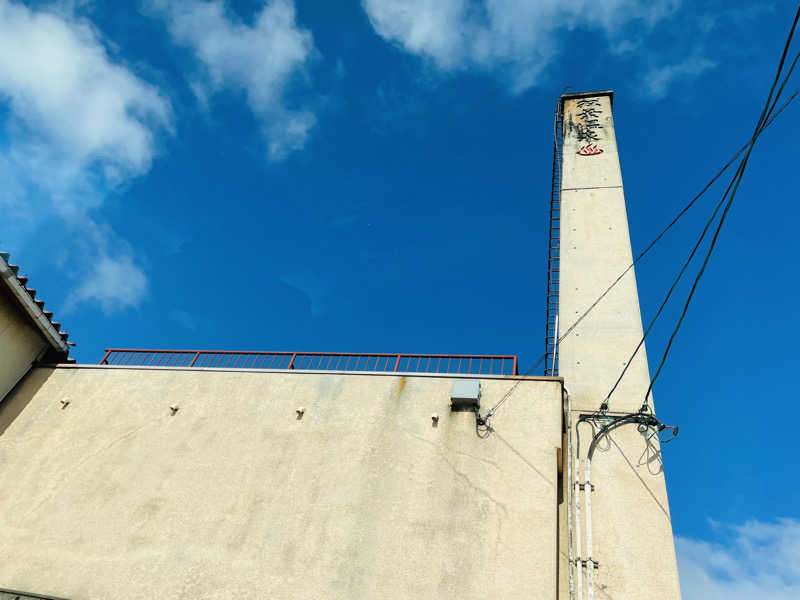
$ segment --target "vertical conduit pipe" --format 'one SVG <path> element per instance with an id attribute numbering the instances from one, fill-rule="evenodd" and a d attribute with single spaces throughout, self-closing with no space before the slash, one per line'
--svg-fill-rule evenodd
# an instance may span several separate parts
<path id="1" fill-rule="evenodd" d="M 553 351 L 553 357 L 551 371 L 551 376 L 557 376 L 557 372 L 556 367 L 558 352 L 559 326 L 559 317 L 556 313 L 555 320 L 555 327 Z"/>
<path id="2" fill-rule="evenodd" d="M 574 463 L 574 491 L 573 495 L 575 503 L 575 531 L 576 549 L 577 585 L 577 595 L 579 600 L 583 600 L 583 596 L 582 581 L 583 577 L 582 554 L 581 529 L 580 490 L 580 464 L 579 445 L 576 445 L 576 450 Z"/>
<path id="3" fill-rule="evenodd" d="M 568 389 L 563 386 L 563 390 L 566 395 L 566 417 L 567 437 L 566 441 L 567 467 L 567 515 L 568 537 L 569 577 L 569 594 L 570 600 L 575 600 L 574 566 L 573 533 L 573 474 L 572 437 L 572 424 L 571 397 Z"/>
<path id="4" fill-rule="evenodd" d="M 591 462 L 591 458 L 587 456 L 584 473 L 585 477 L 584 486 L 586 538 L 586 552 L 587 556 L 586 560 L 587 574 L 587 600 L 594 600 L 594 561 L 592 555 L 592 531 L 591 508 L 591 479 L 590 474 Z"/>

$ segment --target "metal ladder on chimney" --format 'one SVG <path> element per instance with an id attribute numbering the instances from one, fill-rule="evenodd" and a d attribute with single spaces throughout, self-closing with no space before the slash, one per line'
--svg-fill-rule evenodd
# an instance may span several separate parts
<path id="1" fill-rule="evenodd" d="M 559 97 L 556 107 L 554 127 L 554 142 L 550 210 L 550 220 L 548 250 L 548 273 L 546 307 L 546 327 L 544 376 L 558 376 L 558 334 L 559 297 L 560 225 L 562 162 L 563 134 L 563 126 L 562 101 Z"/>

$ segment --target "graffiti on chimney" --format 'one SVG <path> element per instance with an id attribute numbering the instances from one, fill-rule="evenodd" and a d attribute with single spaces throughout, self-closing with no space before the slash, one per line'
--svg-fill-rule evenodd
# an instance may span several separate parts
<path id="1" fill-rule="evenodd" d="M 571 113 L 567 121 L 568 134 L 574 134 L 581 146 L 577 153 L 579 156 L 595 156 L 603 153 L 603 149 L 599 148 L 597 143 L 600 139 L 598 134 L 598 130 L 602 129 L 599 118 L 602 112 L 602 105 L 597 99 L 591 98 L 576 101 L 575 121 Z"/>

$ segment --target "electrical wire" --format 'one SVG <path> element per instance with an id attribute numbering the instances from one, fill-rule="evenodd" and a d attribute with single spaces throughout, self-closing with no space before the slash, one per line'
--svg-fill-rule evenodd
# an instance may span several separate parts
<path id="1" fill-rule="evenodd" d="M 611 397 L 621 382 L 627 372 L 635 357 L 644 344 L 645 340 L 655 324 L 695 255 L 712 224 L 723 205 L 724 201 L 724 197 L 717 204 L 710 218 L 705 225 L 687 260 L 685 261 L 654 316 L 651 320 L 634 350 L 626 362 L 620 374 L 600 406 L 600 412 L 607 412 L 610 408 L 610 401 Z"/>
<path id="2" fill-rule="evenodd" d="M 662 238 L 695 204 L 706 192 L 747 149 L 754 142 L 755 136 L 749 139 L 708 182 L 681 210 L 676 216 L 648 245 L 626 268 L 580 316 L 565 332 L 558 340 L 559 343 L 565 339 L 623 278 Z M 774 114 L 764 125 L 763 129 L 769 127 L 774 121 L 800 93 L 798 88 L 792 95 Z M 547 356 L 543 354 L 533 368 L 538 367 Z"/>
<path id="3" fill-rule="evenodd" d="M 649 399 L 654 385 L 660 375 L 668 357 L 671 348 L 684 320 L 699 283 L 704 274 L 741 182 L 754 144 L 749 147 L 738 168 L 723 198 L 729 196 L 700 269 L 697 274 L 685 302 L 679 318 L 671 334 L 656 372 L 651 379 L 644 400 L 642 409 L 646 410 L 649 406 Z M 768 118 L 772 107 L 774 107 L 800 56 L 800 51 L 793 62 L 773 102 L 773 95 L 780 80 L 785 62 L 800 16 L 800 6 L 799 6 L 785 44 L 774 80 L 760 117 L 756 125 L 754 137 L 758 137 L 763 130 L 762 126 Z"/>
<path id="4" fill-rule="evenodd" d="M 557 340 L 559 346 L 624 277 L 662 238 L 693 206 L 706 192 L 747 149 L 757 136 L 753 136 L 739 149 L 707 183 L 679 212 L 673 219 L 648 245 L 632 262 L 597 298 Z M 771 125 L 777 118 L 800 94 L 799 88 L 772 115 L 763 125 L 762 132 Z M 486 419 L 494 415 L 496 411 L 514 392 L 522 380 L 517 380 L 501 399 L 487 412 Z M 547 356 L 545 352 L 521 376 L 529 376 L 543 363 Z"/>
<path id="5" fill-rule="evenodd" d="M 700 246 L 723 204 L 733 184 L 733 179 L 721 200 L 717 203 L 711 216 L 706 223 L 688 258 L 684 263 L 647 328 L 625 365 L 616 381 L 602 403 L 600 409 L 602 411 L 608 411 L 610 407 L 610 399 L 627 372 L 633 360 L 643 345 L 647 337 L 661 314 Z M 742 150 L 752 145 L 765 129 L 792 100 L 800 93 L 799 88 L 779 110 L 760 126 L 756 133 Z M 800 56 L 800 51 L 796 56 L 790 69 L 779 91 L 778 96 L 783 89 Z M 772 105 L 773 109 L 778 99 L 777 96 Z"/>

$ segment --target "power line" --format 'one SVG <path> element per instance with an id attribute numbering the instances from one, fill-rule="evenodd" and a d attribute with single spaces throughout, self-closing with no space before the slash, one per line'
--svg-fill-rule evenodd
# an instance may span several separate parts
<path id="1" fill-rule="evenodd" d="M 664 298 L 659 308 L 649 323 L 636 347 L 632 353 L 614 384 L 601 405 L 601 410 L 608 411 L 611 398 L 627 372 L 633 360 L 643 346 L 644 342 L 658 319 L 700 246 L 714 220 L 722 207 L 733 183 L 733 179 L 723 196 L 716 206 L 711 216 L 706 223 L 699 237 L 688 258 L 683 265 Z M 781 108 L 764 123 L 746 146 L 751 146 L 764 130 L 791 101 L 800 93 L 799 88 Z M 799 52 L 790 69 L 778 94 L 779 96 L 800 56 Z M 778 98 L 776 97 L 773 108 Z"/>
<path id="2" fill-rule="evenodd" d="M 755 136 L 750 138 L 739 150 L 712 178 L 690 202 L 686 204 L 676 216 L 650 243 L 632 262 L 580 316 L 565 332 L 559 339 L 559 343 L 571 334 L 576 327 L 623 278 L 662 238 L 692 207 L 696 202 L 724 173 L 747 149 L 755 139 Z M 777 117 L 800 93 L 798 88 L 792 95 L 774 114 L 764 125 L 762 131 L 771 125 Z M 537 362 L 536 367 L 544 360 L 543 356 Z"/>
<path id="3" fill-rule="evenodd" d="M 667 359 L 671 348 L 683 322 L 698 285 L 703 276 L 717 242 L 718 238 L 741 182 L 754 145 L 754 141 L 748 149 L 723 197 L 729 196 L 700 269 L 696 276 L 683 307 L 681 314 L 671 334 L 656 372 L 651 379 L 643 403 L 643 409 L 648 408 L 649 397 Z M 773 100 L 773 95 L 778 84 L 798 21 L 800 17 L 800 7 L 799 5 L 783 50 L 776 74 L 763 109 L 755 128 L 754 138 L 758 137 L 763 130 L 763 125 L 767 120 L 772 107 L 774 107 L 800 56 L 799 51 Z"/>
<path id="4" fill-rule="evenodd" d="M 799 7 L 791 30 L 766 104 L 753 135 L 734 155 L 682 209 L 675 217 L 601 294 L 557 340 L 556 349 L 622 279 L 694 205 L 705 193 L 743 153 L 748 152 L 742 163 L 746 164 L 755 141 L 791 103 L 800 93 L 800 89 L 796 90 L 776 111 L 772 112 L 798 60 L 800 52 L 795 58 L 773 102 L 772 97 L 780 76 L 800 12 Z M 693 286 L 681 317 L 671 338 L 656 374 L 650 383 L 645 399 L 645 406 L 653 385 L 659 375 L 692 297 L 698 281 L 705 269 L 730 205 L 730 200 L 724 211 L 720 225 L 715 232 L 712 243 L 701 270 Z M 510 398 L 522 380 L 517 380 L 497 403 L 481 418 L 484 422 L 494 415 L 497 409 Z M 545 352 L 522 376 L 527 376 L 537 369 L 547 357 Z M 738 177 L 740 182 L 743 171 L 741 164 L 731 183 Z M 724 199 L 724 195 L 722 200 L 717 206 L 712 217 L 712 221 Z M 702 240 L 711 222 L 709 222 L 700 239 L 698 245 Z M 614 390 L 627 369 L 628 364 L 615 385 Z M 643 338 L 634 352 L 634 356 L 644 341 Z M 733 197 L 738 189 L 738 181 L 734 187 Z M 690 256 L 690 260 L 694 256 L 695 248 Z M 682 268 L 679 278 L 684 273 Z"/>
<path id="5" fill-rule="evenodd" d="M 632 262 L 597 298 L 557 340 L 559 346 L 624 277 L 662 238 L 693 206 L 705 193 L 741 155 L 750 145 L 757 136 L 753 136 L 739 149 L 692 199 L 679 212 L 676 216 L 648 245 Z M 792 94 L 784 104 L 779 107 L 763 125 L 762 131 L 769 127 L 775 120 L 800 94 L 800 87 Z M 491 417 L 500 406 L 511 396 L 522 380 L 517 380 L 496 405 L 487 412 L 486 418 Z M 547 354 L 542 354 L 522 376 L 529 376 L 546 360 Z"/>

